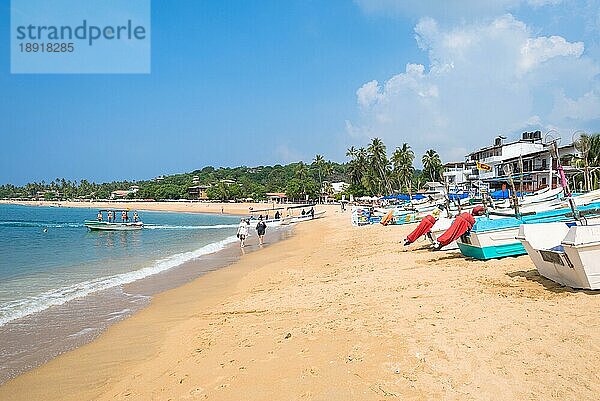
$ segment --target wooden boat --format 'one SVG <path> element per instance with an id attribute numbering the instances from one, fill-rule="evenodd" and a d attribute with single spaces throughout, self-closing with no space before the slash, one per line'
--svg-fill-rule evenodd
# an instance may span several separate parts
<path id="1" fill-rule="evenodd" d="M 107 213 L 112 212 L 113 216 L 115 216 L 113 221 L 105 221 L 103 217 L 96 220 L 85 220 L 84 225 L 88 228 L 93 231 L 128 231 L 141 230 L 144 226 L 142 221 L 129 221 L 128 219 L 124 221 L 116 221 L 116 216 L 120 215 L 124 212 L 128 214 L 130 211 L 125 209 L 117 210 L 112 210 L 101 210 L 98 212 L 100 216 L 105 212 Z"/>
<path id="2" fill-rule="evenodd" d="M 306 215 L 293 216 L 291 219 L 291 223 L 296 223 L 305 221 L 309 221 L 315 219 L 317 219 L 323 217 L 326 211 L 324 210 L 320 210 L 322 211 L 315 211 L 314 216 L 309 213 L 305 214 Z"/>
<path id="3" fill-rule="evenodd" d="M 261 217 L 268 227 L 276 227 L 282 225 L 289 224 L 289 218 L 283 217 L 283 213 L 281 211 L 285 209 L 284 207 L 277 207 L 279 208 L 272 207 L 274 208 L 269 208 L 253 210 L 249 210 L 251 215 L 249 220 L 250 226 L 255 227 Z M 273 218 L 278 211 L 281 216 L 278 218 Z"/>
<path id="4" fill-rule="evenodd" d="M 497 216 L 479 217 L 471 230 L 460 238 L 457 243 L 463 255 L 482 260 L 521 255 L 527 253 L 520 241 L 516 239 L 521 225 L 537 224 L 555 222 L 574 222 L 571 209 L 564 208 L 507 217 L 501 217 Z M 593 203 L 579 208 L 583 211 L 591 211 L 595 213 L 593 217 L 600 217 L 600 203 Z"/>
<path id="5" fill-rule="evenodd" d="M 540 275 L 560 284 L 574 288 L 596 290 L 600 289 L 600 224 L 586 225 L 577 224 L 570 227 L 563 223 L 543 223 L 545 224 L 525 225 L 520 226 L 517 238 L 521 243 L 532 260 Z"/>

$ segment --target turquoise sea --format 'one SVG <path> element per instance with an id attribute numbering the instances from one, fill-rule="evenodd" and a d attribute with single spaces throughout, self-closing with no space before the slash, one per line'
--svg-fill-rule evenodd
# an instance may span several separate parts
<path id="1" fill-rule="evenodd" d="M 65 340 L 97 334 L 110 321 L 131 314 L 137 304 L 143 304 L 148 296 L 127 293 L 123 288 L 146 279 L 164 280 L 163 276 L 188 261 L 213 254 L 236 242 L 235 232 L 240 218 L 233 216 L 184 213 L 138 212 L 146 227 L 142 231 L 104 232 L 91 231 L 82 224 L 85 219 L 95 219 L 96 209 L 0 205 L 0 344 L 0 383 L 8 377 L 74 346 Z"/>

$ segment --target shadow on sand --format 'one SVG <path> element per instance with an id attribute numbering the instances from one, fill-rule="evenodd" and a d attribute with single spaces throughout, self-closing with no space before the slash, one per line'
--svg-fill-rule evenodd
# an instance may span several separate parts
<path id="1" fill-rule="evenodd" d="M 533 269 L 532 270 L 522 271 L 514 271 L 505 274 L 512 278 L 517 277 L 521 277 L 526 279 L 540 284 L 546 289 L 553 292 L 558 293 L 582 293 L 588 295 L 600 295 L 600 291 L 595 291 L 578 289 L 574 289 L 568 286 L 564 286 L 544 277 L 539 274 L 537 270 Z"/>

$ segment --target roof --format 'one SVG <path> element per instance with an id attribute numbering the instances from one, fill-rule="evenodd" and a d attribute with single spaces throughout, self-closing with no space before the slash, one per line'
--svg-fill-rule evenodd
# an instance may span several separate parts
<path id="1" fill-rule="evenodd" d="M 443 167 L 446 167 L 460 165 L 465 165 L 465 161 L 457 161 L 455 162 L 448 162 L 444 164 L 443 163 Z"/>
<path id="2" fill-rule="evenodd" d="M 266 193 L 265 195 L 269 197 L 278 197 L 282 198 L 286 197 L 286 194 L 284 193 Z"/>

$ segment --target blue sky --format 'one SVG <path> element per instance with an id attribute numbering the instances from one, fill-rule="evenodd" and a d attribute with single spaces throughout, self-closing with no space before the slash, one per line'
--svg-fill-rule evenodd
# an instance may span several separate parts
<path id="1" fill-rule="evenodd" d="M 419 155 L 428 148 L 436 148 L 445 160 L 459 159 L 470 149 L 488 144 L 499 132 L 514 138 L 521 130 L 557 128 L 566 139 L 576 129 L 600 132 L 600 5 L 599 1 L 521 0 L 474 1 L 457 0 L 450 9 L 435 1 L 359 0 L 355 1 L 242 1 L 152 0 L 152 69 L 149 75 L 10 75 L 10 29 L 0 28 L 0 183 L 20 184 L 59 177 L 100 181 L 119 179 L 146 179 L 162 174 L 190 171 L 207 165 L 224 166 L 272 164 L 312 159 L 317 152 L 332 160 L 343 161 L 346 147 L 365 145 L 372 136 L 382 137 L 390 149 L 408 141 Z M 10 26 L 10 5 L 4 0 L 0 5 L 0 27 Z"/>

